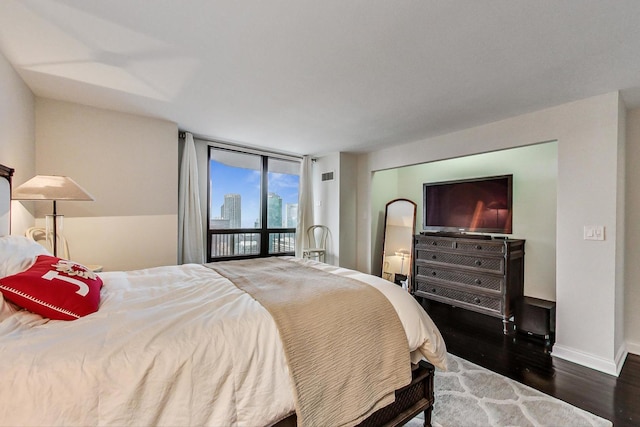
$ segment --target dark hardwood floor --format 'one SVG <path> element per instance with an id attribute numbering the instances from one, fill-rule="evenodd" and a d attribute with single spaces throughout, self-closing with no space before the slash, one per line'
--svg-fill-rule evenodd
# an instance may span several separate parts
<path id="1" fill-rule="evenodd" d="M 640 356 L 629 354 L 618 378 L 551 356 L 551 348 L 542 341 L 531 338 L 519 333 L 502 334 L 502 320 L 488 316 L 430 301 L 423 301 L 423 305 L 442 333 L 449 352 L 484 367 L 532 387 L 585 410 L 612 421 L 615 427 L 640 426 Z"/>

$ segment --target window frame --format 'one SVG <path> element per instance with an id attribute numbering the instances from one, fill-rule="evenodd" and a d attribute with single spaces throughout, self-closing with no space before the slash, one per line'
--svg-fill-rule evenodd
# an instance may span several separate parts
<path id="1" fill-rule="evenodd" d="M 269 158 L 299 162 L 303 159 L 299 157 L 276 153 L 243 148 L 224 144 L 209 143 L 207 149 L 207 228 L 206 235 L 207 239 L 206 257 L 208 262 L 261 258 L 273 256 L 295 256 L 295 250 L 285 252 L 269 253 L 269 238 L 271 234 L 284 233 L 292 233 L 294 242 L 296 241 L 297 227 L 290 227 L 268 228 L 268 162 Z M 260 228 L 210 229 L 211 211 L 211 153 L 212 149 L 229 151 L 260 156 L 261 163 L 260 170 L 261 177 L 260 200 Z M 246 234 L 260 234 L 259 253 L 253 254 L 222 256 L 212 257 L 212 243 L 214 235 Z"/>

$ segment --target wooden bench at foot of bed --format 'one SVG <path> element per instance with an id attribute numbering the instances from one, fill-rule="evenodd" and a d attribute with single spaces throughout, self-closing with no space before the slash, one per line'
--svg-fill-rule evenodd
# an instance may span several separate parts
<path id="1" fill-rule="evenodd" d="M 416 365 L 412 365 L 412 382 L 408 385 L 396 391 L 396 400 L 391 404 L 378 410 L 357 426 L 360 427 L 402 426 L 423 411 L 425 420 L 424 427 L 431 427 L 431 416 L 434 399 L 434 366 L 427 362 L 422 361 Z M 295 427 L 297 424 L 297 419 L 295 413 L 279 422 L 273 427 Z"/>

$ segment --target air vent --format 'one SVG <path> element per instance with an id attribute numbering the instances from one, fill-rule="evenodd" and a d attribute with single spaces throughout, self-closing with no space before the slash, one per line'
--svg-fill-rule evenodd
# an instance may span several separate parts
<path id="1" fill-rule="evenodd" d="M 330 181 L 334 179 L 334 173 L 332 170 L 331 172 L 327 172 L 322 174 L 321 177 L 323 182 L 326 181 Z"/>

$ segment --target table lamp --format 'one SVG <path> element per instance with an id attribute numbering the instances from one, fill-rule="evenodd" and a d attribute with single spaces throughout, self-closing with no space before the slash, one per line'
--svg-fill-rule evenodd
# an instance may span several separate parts
<path id="1" fill-rule="evenodd" d="M 37 175 L 16 188 L 12 191 L 12 199 L 17 200 L 49 200 L 53 201 L 53 215 L 46 215 L 46 231 L 47 241 L 51 235 L 52 237 L 53 256 L 57 256 L 58 250 L 58 235 L 61 234 L 63 222 L 63 215 L 57 214 L 56 205 L 56 201 L 94 201 L 93 197 L 70 177 L 49 175 Z"/>
<path id="2" fill-rule="evenodd" d="M 410 251 L 406 249 L 401 249 L 395 252 L 396 257 L 397 256 L 400 256 L 401 258 L 401 265 L 400 274 L 403 274 L 403 269 L 404 261 L 405 257 L 409 257 L 410 255 Z"/>

